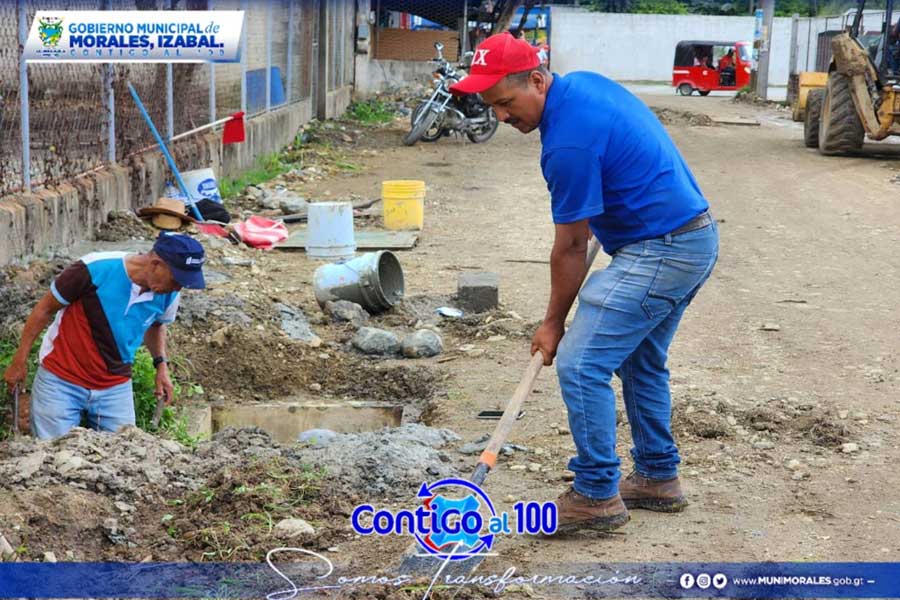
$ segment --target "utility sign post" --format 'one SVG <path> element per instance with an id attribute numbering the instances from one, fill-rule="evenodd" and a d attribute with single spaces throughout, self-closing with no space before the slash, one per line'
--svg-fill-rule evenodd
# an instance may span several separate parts
<path id="1" fill-rule="evenodd" d="M 753 59 L 754 77 L 752 81 L 756 94 L 759 98 L 767 99 L 769 61 L 774 11 L 774 0 L 760 0 L 760 8 L 756 10 L 755 18 Z"/>

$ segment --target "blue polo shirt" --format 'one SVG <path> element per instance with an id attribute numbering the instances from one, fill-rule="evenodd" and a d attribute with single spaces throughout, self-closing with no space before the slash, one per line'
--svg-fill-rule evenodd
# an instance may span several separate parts
<path id="1" fill-rule="evenodd" d="M 619 84 L 598 74 L 587 72 L 574 72 L 563 77 L 555 74 L 547 96 L 540 126 L 542 147 L 541 167 L 550 192 L 553 221 L 562 224 L 588 219 L 592 231 L 608 254 L 630 243 L 662 236 L 680 227 L 709 208 L 690 170 L 668 134 L 653 112 L 640 100 Z"/>

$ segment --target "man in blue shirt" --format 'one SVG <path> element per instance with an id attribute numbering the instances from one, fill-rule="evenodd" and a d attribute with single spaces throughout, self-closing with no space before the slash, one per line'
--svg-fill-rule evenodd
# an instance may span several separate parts
<path id="1" fill-rule="evenodd" d="M 563 77 L 545 70 L 530 45 L 505 33 L 486 39 L 474 53 L 470 75 L 450 89 L 457 94 L 479 93 L 495 110 L 498 118 L 526 134 L 539 128 L 542 142 L 541 167 L 550 192 L 555 235 L 551 258 L 551 292 L 546 315 L 532 342 L 532 353 L 541 351 L 548 366 L 557 357 L 557 370 L 577 453 L 568 466 L 576 474 L 572 488 L 558 498 L 559 534 L 583 529 L 610 530 L 629 521 L 628 507 L 678 513 L 687 505 L 676 473 L 680 459 L 671 430 L 671 401 L 666 355 L 683 313 L 710 274 L 718 257 L 718 231 L 698 184 L 668 134 L 647 106 L 618 84 L 595 73 L 576 72 Z M 632 435 L 633 473 L 620 482 L 619 461 L 615 451 L 616 416 L 612 374 L 619 376 Z M 592 274 L 585 283 L 587 246 L 592 233 L 613 258 L 607 268 Z M 580 300 L 571 326 L 565 331 L 564 321 L 577 296 Z"/>

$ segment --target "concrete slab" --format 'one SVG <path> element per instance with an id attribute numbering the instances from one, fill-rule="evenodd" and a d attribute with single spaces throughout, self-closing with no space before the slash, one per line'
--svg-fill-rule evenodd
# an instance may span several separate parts
<path id="1" fill-rule="evenodd" d="M 211 406 L 210 432 L 214 433 L 228 427 L 258 427 L 266 431 L 279 443 L 292 443 L 296 441 L 299 433 L 311 429 L 328 429 L 343 433 L 353 433 L 379 430 L 386 426 L 395 427 L 401 425 L 403 406 L 387 403 L 365 402 L 318 403 L 312 402 L 286 402 L 282 403 L 246 404 Z"/>

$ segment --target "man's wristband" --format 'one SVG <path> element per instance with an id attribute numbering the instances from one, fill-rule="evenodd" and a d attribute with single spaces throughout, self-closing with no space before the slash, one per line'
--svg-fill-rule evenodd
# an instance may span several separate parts
<path id="1" fill-rule="evenodd" d="M 163 356 L 153 357 L 153 366 L 158 369 L 159 365 L 168 362 L 166 358 Z"/>

